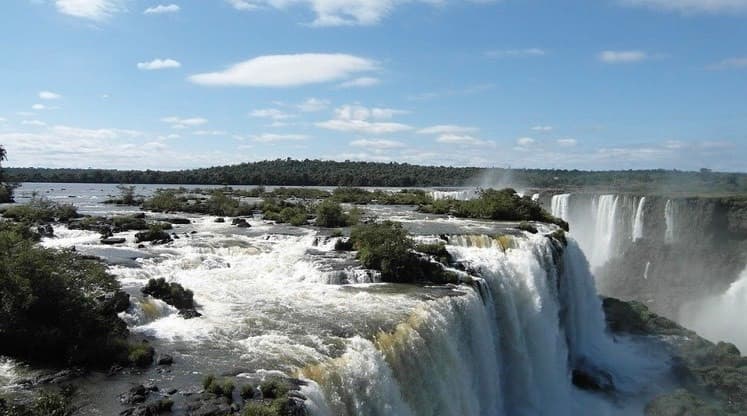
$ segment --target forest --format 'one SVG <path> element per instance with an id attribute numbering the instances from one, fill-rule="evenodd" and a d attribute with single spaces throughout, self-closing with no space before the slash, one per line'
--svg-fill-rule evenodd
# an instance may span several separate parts
<path id="1" fill-rule="evenodd" d="M 558 190 L 599 189 L 627 192 L 676 192 L 722 194 L 742 193 L 747 191 L 747 174 L 714 172 L 708 169 L 698 171 L 656 170 L 589 171 L 577 170 L 527 169 L 427 166 L 414 165 L 403 163 L 378 163 L 370 162 L 278 159 L 236 165 L 174 171 L 87 169 L 8 168 L 4 170 L 7 182 L 103 183 L 241 185 L 317 186 L 434 187 L 474 186 L 554 189 Z"/>

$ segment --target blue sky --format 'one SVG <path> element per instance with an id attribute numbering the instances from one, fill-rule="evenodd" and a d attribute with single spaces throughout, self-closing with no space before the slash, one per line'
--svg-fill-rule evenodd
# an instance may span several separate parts
<path id="1" fill-rule="evenodd" d="M 0 142 L 8 150 L 7 166 L 179 169 L 288 157 L 345 160 L 395 161 L 421 164 L 583 169 L 708 168 L 729 171 L 747 171 L 747 0 L 69 0 L 8 0 L 0 6 L 0 37 L 4 39 L 0 64 Z"/>

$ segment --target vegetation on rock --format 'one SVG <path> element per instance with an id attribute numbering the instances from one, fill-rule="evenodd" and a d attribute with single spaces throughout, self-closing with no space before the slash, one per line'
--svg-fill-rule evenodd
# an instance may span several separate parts
<path id="1" fill-rule="evenodd" d="M 167 283 L 164 278 L 159 278 L 155 279 L 150 279 L 146 285 L 141 290 L 143 294 L 148 295 L 161 300 L 168 304 L 173 306 L 180 310 L 187 309 L 194 309 L 195 305 L 192 291 L 184 288 L 176 282 Z"/>
<path id="2" fill-rule="evenodd" d="M 33 224 L 53 222 L 66 222 L 80 217 L 74 205 L 53 202 L 45 198 L 33 197 L 28 203 L 24 204 L 10 206 L 1 212 L 4 217 L 12 220 L 29 224 Z"/>

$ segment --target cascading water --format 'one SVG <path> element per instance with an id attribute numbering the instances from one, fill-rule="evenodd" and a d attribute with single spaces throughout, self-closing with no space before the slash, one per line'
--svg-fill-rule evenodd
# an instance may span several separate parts
<path id="1" fill-rule="evenodd" d="M 675 241 L 675 216 L 676 210 L 674 201 L 668 199 L 665 206 L 665 222 L 666 226 L 665 237 L 665 242 L 670 244 Z"/>
<path id="2" fill-rule="evenodd" d="M 618 205 L 619 197 L 616 195 L 600 195 L 594 199 L 592 206 L 595 213 L 595 223 L 593 240 L 595 245 L 591 248 L 590 263 L 593 269 L 604 265 L 609 259 L 613 252 L 613 246 L 615 238 Z"/>
<path id="3" fill-rule="evenodd" d="M 640 198 L 636 211 L 633 222 L 632 239 L 636 241 L 643 238 L 644 224 L 643 222 L 644 218 L 644 209 L 646 201 L 646 196 Z"/>
<path id="4" fill-rule="evenodd" d="M 736 282 L 732 283 L 727 291 L 720 295 L 707 298 L 700 301 L 685 305 L 680 312 L 680 321 L 689 328 L 696 331 L 700 335 L 715 342 L 723 340 L 736 344 L 743 353 L 747 352 L 747 332 L 745 328 L 744 319 L 747 314 L 747 269 L 745 269 Z"/>
<path id="5" fill-rule="evenodd" d="M 313 415 L 520 415 L 631 414 L 631 408 L 617 408 L 601 396 L 585 393 L 573 386 L 570 375 L 573 369 L 610 374 L 617 389 L 623 393 L 635 393 L 654 370 L 636 356 L 629 345 L 613 342 L 605 333 L 605 323 L 588 264 L 572 239 L 562 255 L 546 236 L 527 236 L 514 239 L 508 250 L 504 243 L 488 245 L 488 236 L 469 236 L 451 237 L 447 248 L 454 258 L 479 276 L 476 284 L 481 290 L 466 289 L 461 296 L 442 297 L 416 310 L 392 331 L 381 332 L 371 341 L 355 338 L 348 342 L 347 352 L 339 358 L 306 367 L 301 374 L 315 381 L 311 386 Z"/>
<path id="6" fill-rule="evenodd" d="M 476 198 L 478 195 L 478 191 L 474 189 L 465 189 L 467 190 L 444 191 L 431 191 L 431 197 L 435 200 L 450 199 L 459 200 L 468 200 Z"/>
<path id="7" fill-rule="evenodd" d="M 551 214 L 556 217 L 563 219 L 567 221 L 569 217 L 569 208 L 570 194 L 562 194 L 558 195 L 553 195 L 551 202 Z"/>

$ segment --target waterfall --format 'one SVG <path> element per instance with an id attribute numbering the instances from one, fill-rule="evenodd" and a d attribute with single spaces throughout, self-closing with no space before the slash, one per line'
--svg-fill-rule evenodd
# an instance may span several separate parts
<path id="1" fill-rule="evenodd" d="M 431 197 L 435 200 L 450 199 L 459 200 L 466 200 L 475 199 L 478 195 L 478 191 L 474 189 L 465 189 L 467 190 L 444 191 L 431 191 Z"/>
<path id="2" fill-rule="evenodd" d="M 604 265 L 609 259 L 613 252 L 613 245 L 615 241 L 615 237 L 618 205 L 619 197 L 615 195 L 602 195 L 595 198 L 593 202 L 593 209 L 595 213 L 594 242 L 594 246 L 591 250 L 591 257 L 590 262 L 593 269 Z"/>
<path id="3" fill-rule="evenodd" d="M 534 193 L 531 197 L 532 201 L 539 201 L 540 195 L 539 193 Z"/>
<path id="4" fill-rule="evenodd" d="M 667 200 L 665 207 L 665 222 L 666 226 L 665 237 L 665 242 L 670 244 L 674 242 L 675 238 L 675 205 L 673 200 Z"/>
<path id="5" fill-rule="evenodd" d="M 628 344 L 613 342 L 605 332 L 605 321 L 588 263 L 572 238 L 562 254 L 552 241 L 541 235 L 517 238 L 513 248 L 506 250 L 491 244 L 454 245 L 451 238 L 447 250 L 479 277 L 477 284 L 486 290 L 462 287 L 463 295 L 442 297 L 416 309 L 408 319 L 391 330 L 381 331 L 371 341 L 357 337 L 348 341 L 347 350 L 341 357 L 304 368 L 301 375 L 314 381 L 311 385 L 312 414 L 316 416 L 339 415 L 443 415 L 530 416 L 592 414 L 641 414 L 643 409 L 617 408 L 600 395 L 592 395 L 576 388 L 571 381 L 571 371 L 581 369 L 595 375 L 608 374 L 620 394 L 635 394 L 652 375 L 641 354 Z M 457 243 L 488 240 L 484 238 L 465 239 Z"/>
<path id="6" fill-rule="evenodd" d="M 724 341 L 735 343 L 743 354 L 747 351 L 747 333 L 744 318 L 747 314 L 747 267 L 736 282 L 732 283 L 726 292 L 720 295 L 714 296 L 685 305 L 680 313 L 680 321 L 687 327 L 695 331 L 700 335 L 715 342 Z"/>
<path id="7" fill-rule="evenodd" d="M 632 234 L 633 242 L 643 238 L 643 225 L 644 209 L 646 198 L 644 195 L 639 201 L 634 218 Z"/>
<path id="8" fill-rule="evenodd" d="M 562 194 L 558 195 L 553 195 L 551 202 L 551 214 L 556 217 L 563 219 L 567 221 L 569 213 L 569 208 L 570 194 Z"/>

